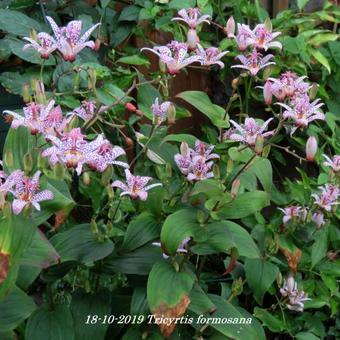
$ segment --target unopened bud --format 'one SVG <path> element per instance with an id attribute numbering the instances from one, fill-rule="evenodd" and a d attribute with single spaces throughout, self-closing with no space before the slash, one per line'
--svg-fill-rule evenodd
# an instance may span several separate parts
<path id="1" fill-rule="evenodd" d="M 262 155 L 260 155 L 264 158 L 267 158 L 269 155 L 271 149 L 271 145 L 269 144 L 265 146 L 264 147 L 262 153 Z"/>
<path id="2" fill-rule="evenodd" d="M 74 78 L 73 85 L 73 91 L 78 91 L 80 82 L 80 74 L 82 73 L 78 72 L 77 72 Z"/>
<path id="3" fill-rule="evenodd" d="M 37 103 L 42 104 L 46 104 L 46 99 L 44 85 L 42 81 L 36 80 L 35 83 L 35 94 Z"/>
<path id="4" fill-rule="evenodd" d="M 27 152 L 24 156 L 24 167 L 25 173 L 29 174 L 32 170 L 33 166 L 33 161 L 31 153 Z"/>
<path id="5" fill-rule="evenodd" d="M 46 168 L 47 167 L 47 163 L 48 161 L 46 157 L 42 157 L 41 153 L 40 152 L 37 158 L 37 166 L 39 170 L 42 170 Z"/>
<path id="6" fill-rule="evenodd" d="M 239 277 L 239 278 L 233 281 L 231 291 L 232 289 L 232 295 L 235 296 L 240 295 L 243 291 L 243 282 L 242 277 Z"/>
<path id="7" fill-rule="evenodd" d="M 97 39 L 96 37 L 94 51 L 98 52 L 101 46 L 102 42 L 102 40 L 98 37 Z"/>
<path id="8" fill-rule="evenodd" d="M 306 157 L 308 161 L 315 161 L 315 156 L 317 152 L 318 147 L 317 140 L 314 136 L 310 136 L 307 141 L 306 146 Z"/>
<path id="9" fill-rule="evenodd" d="M 233 79 L 231 84 L 233 89 L 235 90 L 238 86 L 240 82 L 240 78 L 238 77 Z"/>
<path id="10" fill-rule="evenodd" d="M 238 194 L 241 182 L 239 178 L 237 178 L 233 181 L 231 189 L 231 194 L 232 198 L 235 198 L 237 195 Z"/>
<path id="11" fill-rule="evenodd" d="M 172 176 L 172 168 L 171 164 L 167 163 L 166 166 L 166 176 L 169 178 L 173 177 Z"/>
<path id="12" fill-rule="evenodd" d="M 213 175 L 215 179 L 220 179 L 220 169 L 218 165 L 216 164 L 214 164 L 213 167 Z"/>
<path id="13" fill-rule="evenodd" d="M 37 33 L 35 29 L 31 28 L 30 31 L 30 36 L 33 40 L 37 40 Z"/>
<path id="14" fill-rule="evenodd" d="M 14 162 L 13 158 L 13 154 L 11 150 L 7 150 L 4 154 L 4 163 L 9 167 L 13 167 Z"/>
<path id="15" fill-rule="evenodd" d="M 271 85 L 272 85 L 270 81 L 266 81 L 265 86 L 264 84 L 263 92 L 264 100 L 267 105 L 271 105 L 272 103 L 272 96 Z"/>
<path id="16" fill-rule="evenodd" d="M 271 76 L 273 68 L 272 69 L 272 65 L 270 65 L 264 69 L 263 74 L 263 79 L 266 80 Z"/>
<path id="17" fill-rule="evenodd" d="M 129 137 L 125 137 L 124 140 L 125 145 L 129 147 L 133 147 L 134 146 L 134 142 L 133 139 L 132 139 Z"/>
<path id="18" fill-rule="evenodd" d="M 114 197 L 114 191 L 111 185 L 109 183 L 106 188 L 109 199 L 113 199 Z"/>
<path id="19" fill-rule="evenodd" d="M 90 174 L 89 172 L 84 172 L 82 176 L 82 180 L 84 185 L 87 186 L 89 185 L 91 181 Z"/>
<path id="20" fill-rule="evenodd" d="M 268 16 L 265 20 L 264 24 L 266 28 L 270 31 L 272 31 L 272 23 L 269 17 Z"/>
<path id="21" fill-rule="evenodd" d="M 255 149 L 254 147 L 255 152 L 257 155 L 261 155 L 263 150 L 264 144 L 264 139 L 263 135 L 260 134 L 256 136 L 255 143 Z"/>
<path id="22" fill-rule="evenodd" d="M 29 103 L 31 100 L 30 92 L 30 88 L 29 84 L 24 84 L 22 88 L 22 94 L 24 103 Z"/>
<path id="23" fill-rule="evenodd" d="M 227 174 L 230 174 L 234 168 L 234 161 L 232 159 L 228 159 L 227 164 Z"/>
<path id="24" fill-rule="evenodd" d="M 63 165 L 59 162 L 58 163 L 54 165 L 53 169 L 54 177 L 58 179 L 63 179 L 65 175 L 65 169 Z"/>
<path id="25" fill-rule="evenodd" d="M 125 106 L 126 109 L 131 112 L 136 112 L 137 109 L 135 105 L 131 103 L 126 103 Z"/>
<path id="26" fill-rule="evenodd" d="M 187 155 L 189 152 L 189 147 L 187 143 L 186 142 L 182 142 L 180 146 L 180 151 L 182 155 Z"/>
<path id="27" fill-rule="evenodd" d="M 230 16 L 230 17 L 227 22 L 226 25 L 223 30 L 226 35 L 230 38 L 234 37 L 235 31 L 235 21 L 233 17 L 234 16 Z"/>
<path id="28" fill-rule="evenodd" d="M 94 234 L 98 234 L 98 227 L 96 222 L 93 218 L 90 223 L 90 225 L 91 229 Z"/>
<path id="29" fill-rule="evenodd" d="M 90 84 L 89 89 L 95 90 L 94 89 L 96 88 L 96 84 L 97 78 L 96 71 L 94 69 L 90 69 L 88 70 L 89 80 L 89 86 Z"/>
<path id="30" fill-rule="evenodd" d="M 198 44 L 200 40 L 197 34 L 197 33 L 196 29 L 189 29 L 187 33 L 187 44 L 188 44 L 190 49 L 193 50 L 195 49 L 197 44 Z"/>
<path id="31" fill-rule="evenodd" d="M 159 69 L 161 73 L 165 73 L 167 72 L 167 68 L 165 63 L 163 61 L 159 60 Z"/>
<path id="32" fill-rule="evenodd" d="M 313 83 L 309 91 L 309 97 L 312 101 L 313 100 L 315 99 L 319 89 L 319 85 L 317 83 Z"/>
<path id="33" fill-rule="evenodd" d="M 113 169 L 112 165 L 109 165 L 102 174 L 101 178 L 101 182 L 103 185 L 107 185 L 110 181 L 112 177 L 113 173 Z"/>
<path id="34" fill-rule="evenodd" d="M 176 120 L 176 109 L 175 105 L 171 102 L 171 103 L 167 111 L 167 115 L 168 123 L 170 124 L 174 124 Z"/>

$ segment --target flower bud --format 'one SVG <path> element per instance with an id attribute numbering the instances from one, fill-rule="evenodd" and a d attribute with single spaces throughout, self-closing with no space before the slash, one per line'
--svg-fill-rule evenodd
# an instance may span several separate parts
<path id="1" fill-rule="evenodd" d="M 176 119 L 176 110 L 175 106 L 171 101 L 171 103 L 167 111 L 167 115 L 168 123 L 170 124 L 174 124 Z"/>
<path id="2" fill-rule="evenodd" d="M 27 152 L 24 156 L 24 169 L 25 173 L 29 174 L 32 171 L 33 167 L 33 161 L 31 153 Z"/>
<path id="3" fill-rule="evenodd" d="M 315 99 L 319 89 L 319 85 L 317 83 L 313 83 L 309 91 L 309 97 L 312 101 L 313 100 Z"/>
<path id="4" fill-rule="evenodd" d="M 165 63 L 163 61 L 159 60 L 159 69 L 161 73 L 165 73 L 167 72 L 167 68 Z"/>
<path id="5" fill-rule="evenodd" d="M 271 105 L 272 103 L 272 99 L 271 82 L 267 80 L 264 86 L 263 91 L 264 100 L 267 105 Z"/>
<path id="6" fill-rule="evenodd" d="M 227 22 L 226 25 L 223 30 L 224 32 L 228 37 L 229 38 L 233 38 L 235 33 L 235 21 L 233 17 L 234 16 L 230 16 L 230 17 Z"/>
<path id="7" fill-rule="evenodd" d="M 232 159 L 228 159 L 227 164 L 227 174 L 230 174 L 234 168 L 234 161 Z"/>
<path id="8" fill-rule="evenodd" d="M 197 43 L 200 41 L 196 31 L 196 29 L 189 29 L 187 33 L 187 42 L 189 46 L 190 49 L 194 50 L 196 47 Z"/>
<path id="9" fill-rule="evenodd" d="M 238 77 L 233 79 L 231 84 L 233 89 L 235 90 L 238 86 L 240 82 L 240 78 Z"/>
<path id="10" fill-rule="evenodd" d="M 102 174 L 101 178 L 101 182 L 103 185 L 107 185 L 110 181 L 112 177 L 113 173 L 113 169 L 112 165 L 109 165 Z"/>
<path id="11" fill-rule="evenodd" d="M 109 199 L 113 199 L 114 197 L 114 191 L 111 185 L 110 184 L 106 186 L 106 188 Z"/>
<path id="12" fill-rule="evenodd" d="M 137 109 L 135 105 L 131 103 L 126 103 L 125 106 L 126 109 L 131 112 L 136 112 Z"/>
<path id="13" fill-rule="evenodd" d="M 266 80 L 271 76 L 273 68 L 272 65 L 270 65 L 266 67 L 263 72 L 263 79 Z"/>
<path id="14" fill-rule="evenodd" d="M 64 164 L 62 164 L 58 162 L 53 168 L 53 171 L 55 178 L 59 179 L 63 179 L 65 175 L 65 169 L 63 165 Z"/>
<path id="15" fill-rule="evenodd" d="M 90 225 L 91 229 L 94 234 L 98 234 L 98 227 L 96 222 L 93 218 L 90 223 Z"/>
<path id="16" fill-rule="evenodd" d="M 167 163 L 166 166 L 166 176 L 169 178 L 173 177 L 172 176 L 172 168 L 171 164 Z"/>
<path id="17" fill-rule="evenodd" d="M 89 89 L 93 90 L 94 89 L 96 88 L 96 84 L 97 78 L 96 71 L 94 69 L 90 69 L 88 70 L 89 80 Z"/>
<path id="18" fill-rule="evenodd" d="M 35 83 L 35 91 L 36 101 L 40 104 L 46 104 L 46 99 L 44 85 L 42 81 L 36 80 Z"/>
<path id="19" fill-rule="evenodd" d="M 98 36 L 95 41 L 95 45 L 94 50 L 96 52 L 98 52 L 101 46 L 102 42 L 102 41 Z"/>
<path id="20" fill-rule="evenodd" d="M 243 282 L 242 277 L 239 277 L 239 278 L 233 281 L 232 286 L 232 295 L 235 296 L 240 295 L 242 293 L 243 289 Z"/>
<path id="21" fill-rule="evenodd" d="M 237 195 L 238 194 L 241 182 L 239 178 L 237 178 L 233 181 L 231 189 L 231 194 L 232 198 L 235 198 Z"/>
<path id="22" fill-rule="evenodd" d="M 180 151 L 182 155 L 187 155 L 189 151 L 189 147 L 187 143 L 186 142 L 182 142 L 180 146 Z"/>
<path id="23" fill-rule="evenodd" d="M 270 31 L 272 31 L 272 23 L 269 17 L 268 16 L 265 20 L 264 24 L 266 28 Z"/>
<path id="24" fill-rule="evenodd" d="M 213 175 L 215 179 L 220 179 L 220 169 L 218 165 L 216 164 L 214 164 L 213 167 Z"/>
<path id="25" fill-rule="evenodd" d="M 89 172 L 84 172 L 82 176 L 82 180 L 84 185 L 87 186 L 89 185 L 91 181 L 90 174 Z"/>
<path id="26" fill-rule="evenodd" d="M 30 92 L 30 88 L 29 84 L 24 84 L 22 88 L 22 94 L 24 103 L 29 103 L 31 100 Z"/>
<path id="27" fill-rule="evenodd" d="M 263 135 L 260 135 L 260 134 L 256 136 L 255 143 L 255 149 L 254 147 L 255 152 L 257 155 L 261 155 L 263 150 L 264 143 L 264 139 Z"/>
<path id="28" fill-rule="evenodd" d="M 77 91 L 79 90 L 80 78 L 80 74 L 82 73 L 78 72 L 77 72 L 74 78 L 73 85 L 73 91 Z"/>
<path id="29" fill-rule="evenodd" d="M 13 158 L 13 154 L 11 150 L 7 150 L 4 154 L 4 163 L 9 167 L 13 167 L 14 162 Z"/>
<path id="30" fill-rule="evenodd" d="M 129 137 L 125 137 L 124 140 L 124 144 L 129 147 L 133 147 L 134 145 L 134 141 Z"/>
<path id="31" fill-rule="evenodd" d="M 317 140 L 314 136 L 310 136 L 307 141 L 306 146 L 306 157 L 308 161 L 315 161 L 315 156 L 317 152 L 318 147 Z"/>

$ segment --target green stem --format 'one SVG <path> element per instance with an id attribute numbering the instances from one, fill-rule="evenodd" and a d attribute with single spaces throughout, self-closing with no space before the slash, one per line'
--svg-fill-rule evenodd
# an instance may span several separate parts
<path id="1" fill-rule="evenodd" d="M 252 81 L 252 77 L 250 77 L 247 81 L 246 91 L 245 106 L 245 113 L 248 117 L 249 111 L 249 104 L 250 96 Z"/>

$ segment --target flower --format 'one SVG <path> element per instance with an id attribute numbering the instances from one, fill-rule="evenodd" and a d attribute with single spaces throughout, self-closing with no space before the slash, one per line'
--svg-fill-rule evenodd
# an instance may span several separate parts
<path id="1" fill-rule="evenodd" d="M 188 56 L 188 44 L 182 43 L 176 41 L 172 41 L 172 42 L 165 46 L 156 46 L 152 48 L 154 49 L 148 48 L 143 48 L 140 50 L 148 50 L 160 57 L 160 61 L 164 63 L 167 67 L 169 74 L 177 74 L 183 68 L 194 62 L 199 62 L 201 59 L 201 57 L 197 55 L 192 56 Z"/>
<path id="2" fill-rule="evenodd" d="M 306 297 L 308 296 L 303 292 L 305 291 L 298 291 L 297 284 L 294 279 L 292 273 L 289 273 L 288 277 L 284 281 L 283 287 L 279 289 L 282 296 L 288 298 L 288 300 L 286 303 L 287 308 L 290 310 L 299 312 L 303 312 L 304 308 L 304 301 L 310 300 L 312 299 Z"/>
<path id="3" fill-rule="evenodd" d="M 78 116 L 79 117 L 85 121 L 88 121 L 93 118 L 94 114 L 96 110 L 96 105 L 95 101 L 91 100 L 87 100 L 83 101 L 81 106 L 75 109 L 67 115 L 76 116 Z"/>
<path id="4" fill-rule="evenodd" d="M 82 21 L 76 20 L 70 22 L 64 27 L 59 27 L 51 17 L 47 16 L 46 18 L 48 21 L 53 31 L 55 37 L 56 43 L 57 48 L 62 55 L 65 61 L 74 61 L 78 53 L 86 47 L 93 49 L 95 48 L 95 43 L 92 41 L 87 41 L 91 35 L 94 30 L 101 24 L 99 23 L 95 24 L 89 29 L 81 36 L 80 36 L 82 28 Z"/>
<path id="5" fill-rule="evenodd" d="M 240 60 L 242 64 L 236 65 L 231 66 L 231 68 L 240 68 L 248 70 L 252 76 L 255 76 L 259 71 L 261 69 L 269 65 L 275 64 L 275 62 L 270 62 L 269 60 L 274 57 L 272 56 L 274 55 L 269 54 L 262 58 L 262 54 L 258 52 L 255 48 L 253 51 L 246 56 L 242 55 L 238 55 L 236 58 Z"/>
<path id="6" fill-rule="evenodd" d="M 268 137 L 274 133 L 274 131 L 263 132 L 267 129 L 269 124 L 274 118 L 270 118 L 262 124 L 256 122 L 254 118 L 246 118 L 244 124 L 240 125 L 231 119 L 230 122 L 236 129 L 231 129 L 231 133 L 227 131 L 224 135 L 224 137 L 233 140 L 245 143 L 251 146 L 255 146 L 256 138 L 259 134 L 264 137 Z"/>
<path id="7" fill-rule="evenodd" d="M 24 172 L 21 170 L 16 170 L 11 173 L 12 174 L 7 175 L 4 171 L 1 171 L 1 179 L 0 192 L 4 193 L 6 196 L 7 192 L 11 192 L 13 188 L 21 179 L 24 175 Z"/>
<path id="8" fill-rule="evenodd" d="M 320 211 L 317 212 L 312 215 L 312 221 L 316 224 L 318 228 L 321 228 L 325 223 L 324 218 L 324 214 Z"/>
<path id="9" fill-rule="evenodd" d="M 235 21 L 233 17 L 234 16 L 230 16 L 226 24 L 226 25 L 223 30 L 227 34 L 228 38 L 233 38 L 235 33 Z"/>
<path id="10" fill-rule="evenodd" d="M 196 46 L 200 41 L 199 37 L 197 33 L 196 29 L 189 29 L 187 33 L 187 43 L 190 49 L 192 50 L 196 48 Z"/>
<path id="11" fill-rule="evenodd" d="M 337 173 L 338 172 L 340 171 L 340 155 L 336 155 L 331 159 L 326 155 L 324 154 L 323 156 L 326 160 L 327 161 L 322 164 L 324 165 L 332 168 L 333 172 Z"/>
<path id="12" fill-rule="evenodd" d="M 86 136 L 81 133 L 80 128 L 73 128 L 70 132 L 66 132 L 62 134 L 60 138 L 53 136 L 46 136 L 46 139 L 52 142 L 53 146 L 44 150 L 42 153 L 42 157 L 49 157 L 50 164 L 54 165 L 60 162 L 64 164 L 69 168 L 75 168 L 78 175 L 80 175 L 82 171 L 83 165 L 89 161 L 89 157 L 93 157 L 93 155 L 103 142 L 103 136 L 99 135 L 94 141 L 88 142 L 83 138 Z"/>
<path id="13" fill-rule="evenodd" d="M 23 46 L 23 50 L 25 50 L 29 48 L 33 48 L 40 54 L 42 59 L 48 59 L 50 54 L 54 52 L 57 48 L 57 43 L 55 39 L 47 33 L 45 32 L 39 32 L 37 36 L 37 40 L 35 40 L 29 37 L 22 38 L 30 43 Z"/>
<path id="14" fill-rule="evenodd" d="M 184 238 L 178 247 L 176 251 L 176 253 L 182 253 L 186 254 L 188 252 L 187 247 L 187 246 L 191 239 L 191 237 L 188 237 Z M 160 242 L 154 242 L 151 244 L 159 247 L 163 247 L 162 246 Z M 165 253 L 163 251 L 163 257 L 164 259 L 168 259 L 170 257 Z"/>
<path id="15" fill-rule="evenodd" d="M 256 47 L 254 48 L 267 50 L 270 48 L 277 48 L 282 49 L 282 45 L 280 42 L 274 41 L 273 40 L 282 33 L 280 32 L 273 32 L 264 24 L 258 24 L 254 29 L 252 33 L 253 33 L 252 37 L 247 41 L 254 46 L 252 47 Z"/>
<path id="16" fill-rule="evenodd" d="M 117 180 L 112 183 L 112 187 L 118 187 L 124 191 L 119 196 L 129 195 L 133 199 L 138 199 L 145 201 L 148 195 L 147 191 L 153 188 L 158 186 L 162 186 L 162 183 L 157 183 L 146 186 L 146 184 L 153 178 L 146 176 L 136 176 L 132 175 L 130 171 L 127 168 L 125 171 L 126 180 L 126 184 L 121 181 Z"/>
<path id="17" fill-rule="evenodd" d="M 42 172 L 38 171 L 31 177 L 33 178 L 25 177 L 22 173 L 21 176 L 16 175 L 15 189 L 11 191 L 15 198 L 13 201 L 12 206 L 14 214 L 18 215 L 23 209 L 26 205 L 33 205 L 36 209 L 40 211 L 40 206 L 39 202 L 53 199 L 54 195 L 50 190 L 39 191 L 39 178 Z"/>
<path id="18" fill-rule="evenodd" d="M 235 36 L 235 40 L 240 50 L 243 51 L 251 44 L 254 39 L 253 38 L 253 33 L 249 26 L 244 24 L 239 24 L 238 22 L 237 27 L 238 34 Z"/>
<path id="19" fill-rule="evenodd" d="M 293 206 L 289 206 L 283 209 L 281 208 L 277 208 L 280 210 L 284 213 L 283 220 L 283 224 L 286 224 L 291 220 L 298 218 L 302 221 L 306 221 L 305 220 L 307 216 L 307 212 L 306 208 L 301 207 L 292 205 Z"/>
<path id="20" fill-rule="evenodd" d="M 314 198 L 315 202 L 314 203 L 323 209 L 329 212 L 331 211 L 333 206 L 338 204 L 337 200 L 340 194 L 340 190 L 339 187 L 333 184 L 327 184 L 324 186 L 318 188 L 322 191 L 320 195 L 314 194 L 310 195 Z"/>
<path id="21" fill-rule="evenodd" d="M 206 162 L 204 158 L 195 156 L 197 157 L 193 157 L 188 173 L 187 178 L 190 182 L 195 180 L 197 181 L 206 179 L 214 177 L 213 173 L 211 170 L 213 163 L 212 161 L 208 162 Z"/>
<path id="22" fill-rule="evenodd" d="M 175 17 L 171 20 L 174 21 L 182 21 L 186 23 L 191 29 L 195 29 L 198 25 L 204 22 L 210 24 L 211 15 L 204 15 L 200 16 L 200 12 L 199 8 L 189 8 L 187 9 L 181 9 L 178 13 L 179 17 Z"/>
<path id="23" fill-rule="evenodd" d="M 154 104 L 152 104 L 151 109 L 152 110 L 153 122 L 154 124 L 159 125 L 164 121 L 166 120 L 167 113 L 169 108 L 172 103 L 170 101 L 166 101 L 161 104 L 159 104 L 159 98 L 156 98 Z"/>
<path id="24" fill-rule="evenodd" d="M 4 113 L 10 115 L 14 118 L 11 125 L 12 128 L 17 128 L 20 126 L 24 126 L 28 128 L 33 135 L 38 133 L 55 135 L 57 132 L 61 132 L 66 126 L 66 121 L 64 120 L 60 106 L 54 107 L 55 102 L 54 100 L 50 100 L 47 105 L 39 104 L 33 102 L 26 105 L 23 109 L 24 117 L 15 112 L 6 110 L 5 109 Z"/>
<path id="25" fill-rule="evenodd" d="M 317 140 L 314 136 L 310 136 L 307 141 L 306 146 L 306 157 L 308 161 L 313 161 L 315 160 L 315 156 L 317 152 L 318 146 Z"/>
<path id="26" fill-rule="evenodd" d="M 320 109 L 321 106 L 323 106 L 323 103 L 319 103 L 320 99 L 310 102 L 308 95 L 303 95 L 303 96 L 292 99 L 289 105 L 282 103 L 276 103 L 286 109 L 283 113 L 283 118 L 286 119 L 291 118 L 294 122 L 295 127 L 292 130 L 291 135 L 295 132 L 297 128 L 302 127 L 308 127 L 309 123 L 315 120 L 325 120 L 325 115 Z"/>
<path id="27" fill-rule="evenodd" d="M 189 169 L 192 163 L 191 154 L 192 149 L 189 148 L 187 143 L 183 142 L 182 141 L 180 148 L 180 154 L 176 154 L 174 157 L 174 159 L 176 163 L 182 174 L 187 175 L 189 171 Z"/>
<path id="28" fill-rule="evenodd" d="M 205 159 L 205 160 L 216 159 L 220 158 L 218 154 L 211 153 L 215 146 L 213 145 L 209 145 L 199 140 L 196 140 L 195 143 L 195 149 L 196 150 L 192 151 L 192 155 L 195 157 L 199 156 Z"/>
<path id="29" fill-rule="evenodd" d="M 214 47 L 210 47 L 206 49 L 204 49 L 201 45 L 197 44 L 197 55 L 200 56 L 200 63 L 205 66 L 208 66 L 216 64 L 220 66 L 222 68 L 224 68 L 224 64 L 220 59 L 228 53 L 230 52 L 228 51 L 220 52 L 218 48 Z"/>

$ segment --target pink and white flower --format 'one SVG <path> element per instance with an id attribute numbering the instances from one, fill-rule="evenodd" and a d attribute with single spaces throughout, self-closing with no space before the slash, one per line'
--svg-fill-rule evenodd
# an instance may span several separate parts
<path id="1" fill-rule="evenodd" d="M 152 113 L 153 121 L 154 124 L 159 125 L 164 121 L 166 120 L 167 115 L 169 108 L 172 103 L 170 101 L 166 101 L 161 104 L 159 104 L 159 98 L 156 98 L 154 104 L 152 104 L 151 109 Z"/>
<path id="2" fill-rule="evenodd" d="M 53 193 L 49 190 L 39 191 L 39 178 L 42 172 L 38 171 L 30 178 L 23 175 L 16 178 L 15 188 L 11 190 L 11 191 L 15 198 L 13 201 L 12 206 L 14 214 L 18 215 L 23 209 L 26 205 L 33 205 L 36 210 L 40 211 L 40 202 L 53 199 L 54 197 Z"/>
<path id="3" fill-rule="evenodd" d="M 188 253 L 187 246 L 191 239 L 191 237 L 187 237 L 185 238 L 184 238 L 178 247 L 176 251 L 176 253 L 180 254 L 184 254 Z M 159 242 L 154 242 L 151 244 L 159 247 L 162 247 L 162 244 Z M 163 251 L 163 257 L 164 259 L 168 259 L 170 257 L 165 253 Z"/>
<path id="4" fill-rule="evenodd" d="M 146 50 L 150 51 L 155 54 L 160 58 L 160 61 L 164 63 L 167 67 L 169 74 L 177 74 L 183 68 L 195 62 L 199 62 L 201 59 L 199 55 L 189 56 L 188 51 L 188 44 L 182 43 L 176 41 L 172 41 L 172 42 L 165 46 L 156 46 L 152 48 L 142 48 L 141 51 Z"/>
<path id="5" fill-rule="evenodd" d="M 129 195 L 133 199 L 139 199 L 143 201 L 147 200 L 148 195 L 147 191 L 153 188 L 158 186 L 162 186 L 162 184 L 158 183 L 147 185 L 152 178 L 147 176 L 136 176 L 132 175 L 130 171 L 127 168 L 125 171 L 126 183 L 119 180 L 117 180 L 112 183 L 112 187 L 116 187 L 121 189 L 124 191 L 119 196 Z"/>
<path id="6" fill-rule="evenodd" d="M 210 47 L 205 49 L 199 44 L 197 44 L 197 55 L 201 57 L 200 61 L 201 65 L 207 66 L 216 65 L 220 66 L 220 68 L 224 68 L 224 64 L 220 59 L 228 53 L 230 52 L 228 51 L 220 52 L 218 48 L 214 47 Z"/>
<path id="7" fill-rule="evenodd" d="M 204 22 L 210 24 L 211 16 L 209 15 L 199 15 L 201 14 L 199 8 L 190 8 L 188 9 L 181 9 L 178 13 L 179 17 L 175 17 L 171 20 L 174 21 L 180 21 L 184 22 L 192 29 L 196 29 L 196 27 Z"/>
<path id="8" fill-rule="evenodd" d="M 295 126 L 292 130 L 291 134 L 295 132 L 297 128 L 303 128 L 308 126 L 311 121 L 318 120 L 325 120 L 325 115 L 319 108 L 325 104 L 319 103 L 320 99 L 310 102 L 308 95 L 302 95 L 304 96 L 297 97 L 291 100 L 290 104 L 276 103 L 286 109 L 283 113 L 283 119 L 289 119 L 289 118 L 293 120 Z"/>
<path id="9" fill-rule="evenodd" d="M 319 211 L 315 213 L 312 216 L 312 220 L 317 226 L 317 228 L 321 228 L 325 223 L 324 219 L 324 215 L 322 211 Z"/>
<path id="10" fill-rule="evenodd" d="M 270 48 L 277 48 L 282 49 L 282 45 L 281 43 L 277 41 L 272 41 L 276 38 L 282 33 L 280 32 L 272 32 L 272 30 L 268 28 L 265 24 L 259 24 L 258 23 L 252 32 L 253 36 L 248 40 L 253 47 L 257 49 L 262 49 L 267 50 Z"/>
<path id="11" fill-rule="evenodd" d="M 191 151 L 192 156 L 195 157 L 199 156 L 206 160 L 217 159 L 221 158 L 220 157 L 218 154 L 212 153 L 212 152 L 215 146 L 213 145 L 209 145 L 199 140 L 196 140 L 195 145 L 195 149 Z"/>
<path id="12" fill-rule="evenodd" d="M 273 119 L 272 117 L 263 123 L 257 123 L 254 118 L 245 118 L 245 124 L 241 125 L 232 120 L 229 122 L 236 128 L 231 130 L 231 132 L 227 131 L 224 135 L 224 137 L 233 140 L 245 143 L 251 146 L 255 146 L 257 136 L 262 136 L 265 138 L 270 136 L 274 134 L 274 131 L 269 131 L 265 132 L 267 129 L 269 124 Z"/>
<path id="13" fill-rule="evenodd" d="M 37 38 L 35 41 L 33 38 L 27 37 L 22 38 L 30 43 L 29 44 L 25 44 L 23 48 L 23 50 L 30 49 L 28 48 L 33 48 L 40 54 L 41 58 L 46 59 L 48 59 L 51 53 L 53 53 L 57 48 L 57 43 L 55 39 L 47 33 L 45 32 L 41 32 L 37 34 Z"/>
<path id="14" fill-rule="evenodd" d="M 231 68 L 239 68 L 248 70 L 252 76 L 254 76 L 263 68 L 267 67 L 267 66 L 275 64 L 275 62 L 269 60 L 274 57 L 274 56 L 270 54 L 266 55 L 265 57 L 255 49 L 252 52 L 245 56 L 243 55 L 238 55 L 236 58 L 240 60 L 242 64 L 236 65 L 231 66 Z"/>
<path id="15" fill-rule="evenodd" d="M 254 35 L 252 31 L 249 26 L 249 25 L 237 23 L 237 35 L 235 36 L 235 40 L 237 44 L 240 51 L 244 51 L 253 41 L 254 39 Z"/>
<path id="16" fill-rule="evenodd" d="M 228 37 L 229 38 L 233 38 L 235 33 L 235 27 L 236 29 L 235 21 L 232 15 L 228 20 L 225 27 L 223 29 L 225 33 Z"/>
<path id="17" fill-rule="evenodd" d="M 340 155 L 335 155 L 332 159 L 326 155 L 324 154 L 323 156 L 326 160 L 327 161 L 322 164 L 324 165 L 332 168 L 333 172 L 338 173 L 340 170 Z"/>
<path id="18" fill-rule="evenodd" d="M 334 206 L 338 204 L 338 199 L 340 194 L 340 190 L 339 187 L 333 184 L 327 184 L 324 186 L 318 188 L 322 191 L 319 195 L 315 194 L 310 195 L 315 199 L 314 203 L 326 211 L 330 212 Z"/>
<path id="19" fill-rule="evenodd" d="M 198 181 L 214 177 L 213 173 L 211 170 L 214 163 L 211 161 L 206 162 L 206 161 L 203 157 L 195 156 L 192 159 L 192 161 L 188 171 L 187 179 L 190 181 Z"/>
<path id="20" fill-rule="evenodd" d="M 95 101 L 91 100 L 87 100 L 83 101 L 81 106 L 77 108 L 76 108 L 71 112 L 67 115 L 72 116 L 77 116 L 84 120 L 85 122 L 88 121 L 93 118 L 94 115 L 96 110 L 96 105 Z"/>
<path id="21" fill-rule="evenodd" d="M 47 16 L 47 19 L 53 31 L 55 38 L 57 48 L 62 55 L 65 61 L 74 61 L 78 53 L 86 47 L 93 49 L 95 48 L 95 42 L 91 41 L 87 41 L 90 37 L 92 33 L 101 23 L 97 23 L 89 29 L 81 36 L 82 25 L 82 21 L 76 20 L 70 22 L 64 27 L 59 27 L 51 17 Z"/>
<path id="22" fill-rule="evenodd" d="M 282 220 L 285 225 L 290 221 L 295 219 L 296 220 L 298 219 L 304 222 L 307 216 L 307 210 L 306 208 L 294 205 L 283 208 L 277 208 L 280 210 L 284 213 L 283 220 Z"/>

